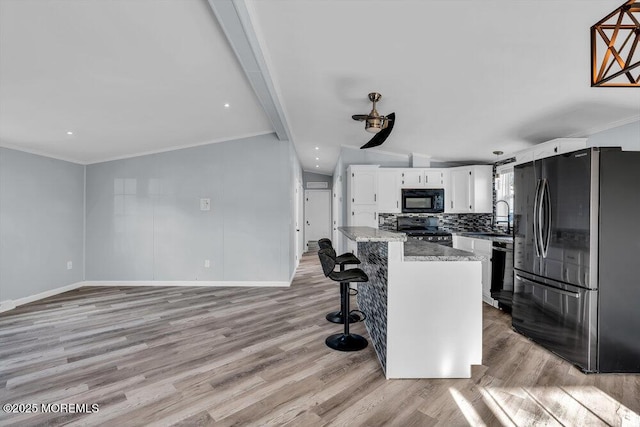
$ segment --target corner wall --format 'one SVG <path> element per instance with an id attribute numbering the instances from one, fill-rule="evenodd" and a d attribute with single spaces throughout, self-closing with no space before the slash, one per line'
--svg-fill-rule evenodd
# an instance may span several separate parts
<path id="1" fill-rule="evenodd" d="M 13 301 L 39 294 L 79 282 L 83 280 L 84 186 L 84 166 L 72 163 L 0 147 L 0 302 L 4 306 L 11 306 Z M 68 261 L 72 261 L 72 269 L 67 269 Z"/>

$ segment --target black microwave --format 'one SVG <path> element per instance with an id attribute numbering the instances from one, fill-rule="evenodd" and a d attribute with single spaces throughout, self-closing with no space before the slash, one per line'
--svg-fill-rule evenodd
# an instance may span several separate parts
<path id="1" fill-rule="evenodd" d="M 444 212 L 444 189 L 402 189 L 402 213 L 440 213 Z"/>

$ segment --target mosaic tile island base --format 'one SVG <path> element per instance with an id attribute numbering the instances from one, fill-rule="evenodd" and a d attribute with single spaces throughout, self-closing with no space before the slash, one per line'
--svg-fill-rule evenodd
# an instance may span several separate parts
<path id="1" fill-rule="evenodd" d="M 349 239 L 357 244 L 356 254 L 362 263 L 360 267 L 367 273 L 370 281 L 358 284 L 357 302 L 360 310 L 366 314 L 366 328 L 387 379 L 398 378 L 470 378 L 472 365 L 482 364 L 482 301 L 481 264 L 482 258 L 470 253 L 423 241 L 407 240 L 404 234 L 367 227 L 339 227 L 340 231 Z M 442 303 L 456 298 L 456 310 L 451 310 L 450 305 Z"/>

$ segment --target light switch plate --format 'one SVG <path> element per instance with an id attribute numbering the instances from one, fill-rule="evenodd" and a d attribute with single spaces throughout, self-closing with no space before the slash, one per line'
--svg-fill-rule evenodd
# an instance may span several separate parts
<path id="1" fill-rule="evenodd" d="M 210 211 L 211 207 L 210 200 L 209 198 L 204 198 L 200 199 L 200 210 L 203 211 Z"/>
<path id="2" fill-rule="evenodd" d="M 70 270 L 73 268 L 72 261 L 68 261 L 67 264 L 67 269 Z"/>

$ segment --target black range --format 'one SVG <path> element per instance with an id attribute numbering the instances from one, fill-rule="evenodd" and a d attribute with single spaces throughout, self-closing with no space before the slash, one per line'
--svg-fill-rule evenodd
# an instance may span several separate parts
<path id="1" fill-rule="evenodd" d="M 399 216 L 397 219 L 397 231 L 406 233 L 408 237 L 440 244 L 451 247 L 452 245 L 452 235 L 450 232 L 443 230 L 438 227 L 438 221 L 436 217 L 411 217 Z"/>

